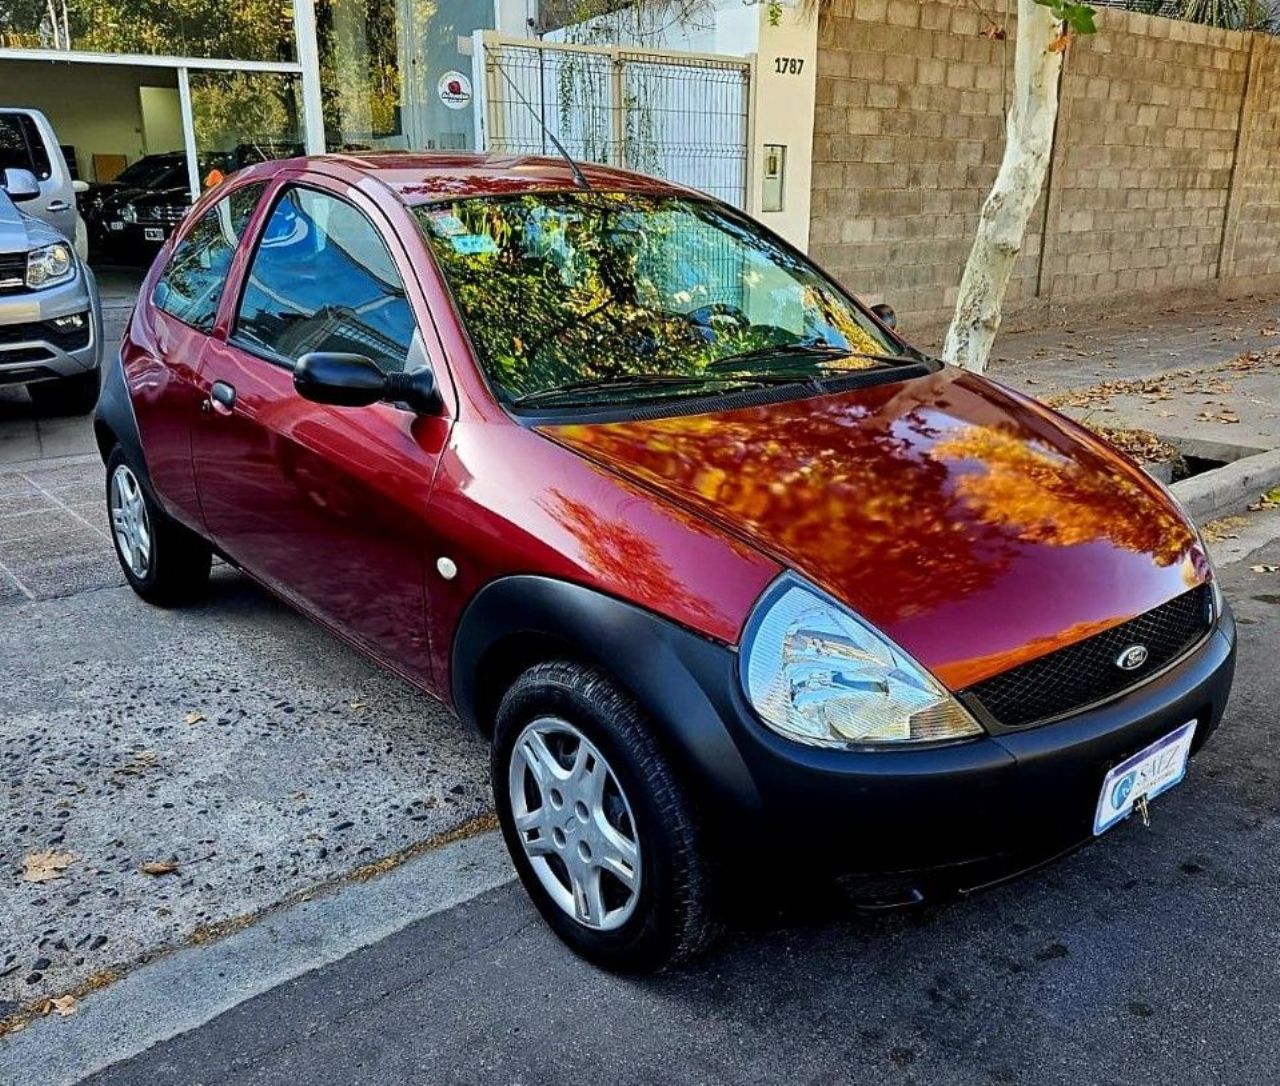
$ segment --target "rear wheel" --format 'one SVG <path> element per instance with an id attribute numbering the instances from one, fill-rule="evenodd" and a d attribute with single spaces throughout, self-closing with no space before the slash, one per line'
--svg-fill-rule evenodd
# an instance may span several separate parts
<path id="1" fill-rule="evenodd" d="M 36 408 L 42 412 L 69 415 L 83 415 L 93 410 L 97 402 L 100 386 L 100 372 L 96 369 L 88 372 L 39 382 L 28 386 L 28 392 Z"/>
<path id="2" fill-rule="evenodd" d="M 155 503 L 128 462 L 121 448 L 117 446 L 110 455 L 107 466 L 107 501 L 113 541 L 118 559 L 127 580 L 137 594 L 149 602 L 164 606 L 185 602 L 197 595 L 207 582 L 211 567 L 211 550 L 208 544 L 166 515 Z"/>
<path id="3" fill-rule="evenodd" d="M 558 661 L 535 666 L 518 679 L 501 702 L 494 740 L 492 774 L 495 798 L 506 843 L 525 888 L 548 923 L 573 950 L 602 967 L 650 973 L 705 949 L 715 935 L 712 882 L 690 799 L 655 740 L 651 727 L 637 703 L 595 669 Z"/>

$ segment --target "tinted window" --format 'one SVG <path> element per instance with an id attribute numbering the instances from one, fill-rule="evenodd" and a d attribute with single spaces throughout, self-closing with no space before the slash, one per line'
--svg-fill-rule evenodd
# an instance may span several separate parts
<path id="1" fill-rule="evenodd" d="M 30 170 L 40 180 L 47 180 L 51 175 L 51 165 L 45 146 L 33 119 L 22 113 L 0 113 L 0 170 L 15 168 Z"/>
<path id="2" fill-rule="evenodd" d="M 312 189 L 292 188 L 281 197 L 264 229 L 247 278 L 234 334 L 241 344 L 293 361 L 312 351 L 361 353 L 388 371 L 404 369 L 415 329 L 412 313 L 389 251 L 372 223 L 349 203 Z"/>
<path id="3" fill-rule="evenodd" d="M 177 246 L 154 294 L 155 305 L 184 322 L 206 332 L 212 329 L 219 301 L 232 258 L 245 225 L 266 188 L 264 183 L 255 183 L 239 188 L 208 209 Z"/>

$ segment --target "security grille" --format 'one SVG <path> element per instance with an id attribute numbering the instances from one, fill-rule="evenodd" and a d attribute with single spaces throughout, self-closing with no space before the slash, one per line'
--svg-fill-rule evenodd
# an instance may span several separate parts
<path id="1" fill-rule="evenodd" d="M 489 151 L 555 155 L 556 149 L 543 130 L 545 126 L 576 159 L 630 169 L 696 188 L 742 209 L 746 205 L 751 62 L 737 58 L 575 45 L 502 38 L 484 34 L 483 143 Z"/>
<path id="2" fill-rule="evenodd" d="M 961 697 L 977 701 L 999 724 L 1007 728 L 1025 727 L 1118 695 L 1183 655 L 1206 635 L 1212 622 L 1211 587 L 1203 584 L 1146 613 L 1096 635 L 986 679 L 963 691 Z M 1137 643 L 1149 650 L 1145 663 L 1136 671 L 1122 670 L 1115 662 L 1122 651 Z"/>

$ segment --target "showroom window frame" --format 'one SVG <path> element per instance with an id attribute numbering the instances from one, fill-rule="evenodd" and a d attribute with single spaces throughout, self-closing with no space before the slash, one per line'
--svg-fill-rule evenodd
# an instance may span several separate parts
<path id="1" fill-rule="evenodd" d="M 174 71 L 177 77 L 190 194 L 194 203 L 202 191 L 189 73 L 210 71 L 257 72 L 300 77 L 302 96 L 302 131 L 304 147 L 308 154 L 322 154 L 326 151 L 320 84 L 319 59 L 314 0 L 293 0 L 295 61 L 261 61 L 226 58 L 201 58 L 152 54 L 105 53 L 81 50 L 0 47 L 0 61 L 13 60 L 160 68 Z"/>

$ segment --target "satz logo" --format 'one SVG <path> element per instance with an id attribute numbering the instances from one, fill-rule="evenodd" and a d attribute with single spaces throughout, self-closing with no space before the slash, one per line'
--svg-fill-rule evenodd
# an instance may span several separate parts
<path id="1" fill-rule="evenodd" d="M 1135 644 L 1124 649 L 1115 660 L 1117 668 L 1128 671 L 1136 670 L 1146 663 L 1149 653 L 1145 645 Z"/>

